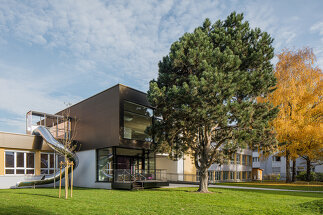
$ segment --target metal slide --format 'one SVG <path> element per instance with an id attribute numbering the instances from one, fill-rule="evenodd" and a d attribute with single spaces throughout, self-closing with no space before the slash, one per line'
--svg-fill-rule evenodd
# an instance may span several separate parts
<path id="1" fill-rule="evenodd" d="M 74 170 L 78 165 L 78 158 L 76 154 L 64 148 L 64 145 L 55 139 L 46 127 L 42 126 L 38 126 L 33 130 L 33 134 L 38 136 L 42 136 L 42 137 L 49 146 L 51 148 L 59 154 L 63 156 L 64 156 L 67 151 L 67 156 L 69 160 L 74 162 Z M 47 184 L 54 183 L 54 178 L 56 182 L 59 181 L 60 175 L 59 171 L 51 175 L 45 175 L 40 179 L 27 181 L 17 182 L 16 187 L 32 186 L 37 185 L 42 185 Z M 62 178 L 64 178 L 65 174 L 65 170 L 63 168 L 62 174 Z M 68 170 L 69 174 L 71 171 L 71 166 Z"/>

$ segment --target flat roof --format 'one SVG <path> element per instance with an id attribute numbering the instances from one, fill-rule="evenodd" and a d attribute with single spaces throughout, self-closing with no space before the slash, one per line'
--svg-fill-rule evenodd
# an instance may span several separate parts
<path id="1" fill-rule="evenodd" d="M 64 118 L 64 116 L 60 115 L 49 114 L 47 113 L 36 111 L 31 110 L 26 113 L 28 114 L 30 113 L 35 116 L 39 116 L 41 117 L 46 115 L 46 117 L 59 118 Z"/>
<path id="2" fill-rule="evenodd" d="M 61 112 L 67 109 L 79 104 L 92 98 L 105 92 L 112 89 L 113 88 L 118 86 L 122 86 L 133 90 L 143 94 L 146 94 L 147 96 L 147 93 L 141 91 L 125 85 L 119 83 L 107 89 L 93 95 L 89 97 L 74 104 L 70 106 L 65 108 L 62 110 L 58 112 L 57 113 Z"/>

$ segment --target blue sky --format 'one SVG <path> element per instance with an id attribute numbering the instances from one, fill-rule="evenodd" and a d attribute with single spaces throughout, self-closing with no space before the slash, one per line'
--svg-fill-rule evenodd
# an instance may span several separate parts
<path id="1" fill-rule="evenodd" d="M 158 1 L 125 1 L 119 0 L 113 1 L 87 0 L 28 1 L 0 0 L 0 131 L 25 133 L 25 113 L 30 110 L 35 110 L 53 113 L 65 107 L 65 103 L 75 103 L 116 84 L 121 83 L 147 92 L 149 80 L 157 77 L 158 61 L 168 53 L 170 45 L 184 33 L 193 31 L 195 27 L 201 25 L 204 19 L 208 17 L 213 22 L 219 19 L 225 19 L 232 11 L 243 12 L 252 27 L 259 27 L 273 36 L 276 55 L 284 48 L 300 48 L 306 46 L 312 47 L 317 57 L 317 64 L 323 69 L 323 0 L 301 1 L 264 0 L 254 1 L 242 1 L 234 0 L 212 1 L 208 0 L 200 1 L 187 0 L 183 1 L 170 0 Z"/>

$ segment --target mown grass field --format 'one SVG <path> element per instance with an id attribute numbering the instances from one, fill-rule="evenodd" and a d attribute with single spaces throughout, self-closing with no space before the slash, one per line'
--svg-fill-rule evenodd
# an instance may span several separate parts
<path id="1" fill-rule="evenodd" d="M 0 214 L 276 214 L 323 214 L 323 193 L 282 192 L 226 189 L 210 188 L 213 193 L 204 194 L 195 192 L 196 188 L 168 188 L 132 191 L 89 189 L 78 188 L 74 190 L 72 199 L 58 199 L 58 190 L 49 188 L 41 188 L 37 189 L 22 189 L 0 190 Z"/>
<path id="2" fill-rule="evenodd" d="M 226 185 L 231 186 L 250 187 L 269 188 L 280 189 L 297 190 L 316 191 L 323 191 L 323 182 L 309 182 L 311 183 L 305 182 L 300 182 L 290 183 L 286 184 L 285 182 L 281 181 L 277 182 L 242 182 L 222 183 L 216 183 L 216 185 Z"/>

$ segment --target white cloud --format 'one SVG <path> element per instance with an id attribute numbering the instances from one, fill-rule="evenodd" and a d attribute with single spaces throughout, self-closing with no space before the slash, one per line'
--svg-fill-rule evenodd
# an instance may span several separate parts
<path id="1" fill-rule="evenodd" d="M 16 118 L 11 118 L 8 117 L 4 118 L 0 118 L 0 131 L 14 132 L 25 133 L 24 131 L 26 130 L 25 123 L 25 119 L 20 117 Z"/>
<path id="2" fill-rule="evenodd" d="M 323 68 L 323 35 L 323 21 L 320 21 L 314 24 L 310 27 L 310 31 L 313 33 L 318 33 L 320 37 L 320 42 L 317 42 L 317 46 L 314 49 L 314 54 L 316 55 L 317 59 L 317 63 L 322 70 Z"/>
<path id="3" fill-rule="evenodd" d="M 30 67 L 26 68 L 19 62 L 6 62 L 0 61 L 0 98 L 4 101 L 0 105 L 0 111 L 5 110 L 20 115 L 31 109 L 49 112 L 54 112 L 62 107 L 64 101 L 72 102 L 80 99 L 77 95 L 71 96 L 68 90 L 77 83 L 83 87 L 90 84 L 98 86 L 94 89 L 103 89 L 119 82 L 130 85 L 141 90 L 147 90 L 149 80 L 157 76 L 157 62 L 168 53 L 170 45 L 186 32 L 191 32 L 196 27 L 202 24 L 203 20 L 208 17 L 213 21 L 226 18 L 232 11 L 243 12 L 252 27 L 259 27 L 272 35 L 275 39 L 274 45 L 277 51 L 283 48 L 292 46 L 299 41 L 299 33 L 304 30 L 298 24 L 304 20 L 296 13 L 284 18 L 279 12 L 277 6 L 270 1 L 230 1 L 210 0 L 202 1 L 194 0 L 180 1 L 174 0 L 150 1 L 146 0 L 136 1 L 116 0 L 118 1 L 82 0 L 48 1 L 38 0 L 26 2 L 15 0 L 2 0 L 0 6 L 0 54 L 2 47 L 8 47 L 13 44 L 21 44 L 32 49 L 40 49 L 51 64 L 37 69 Z M 323 35 L 323 22 L 318 22 L 310 28 L 312 33 Z M 321 65 L 323 57 L 319 54 L 318 58 Z M 37 57 L 32 63 L 39 65 Z"/>
<path id="4" fill-rule="evenodd" d="M 0 104 L 0 109 L 4 110 L 11 113 L 23 116 L 28 110 L 36 110 L 50 113 L 54 113 L 59 110 L 64 108 L 64 102 L 74 102 L 80 99 L 75 97 L 66 95 L 60 96 L 50 96 L 51 93 L 49 85 L 44 88 L 44 86 L 35 84 L 35 82 L 28 80 L 20 80 L 6 79 L 0 78 L 0 97 L 2 101 Z"/>

